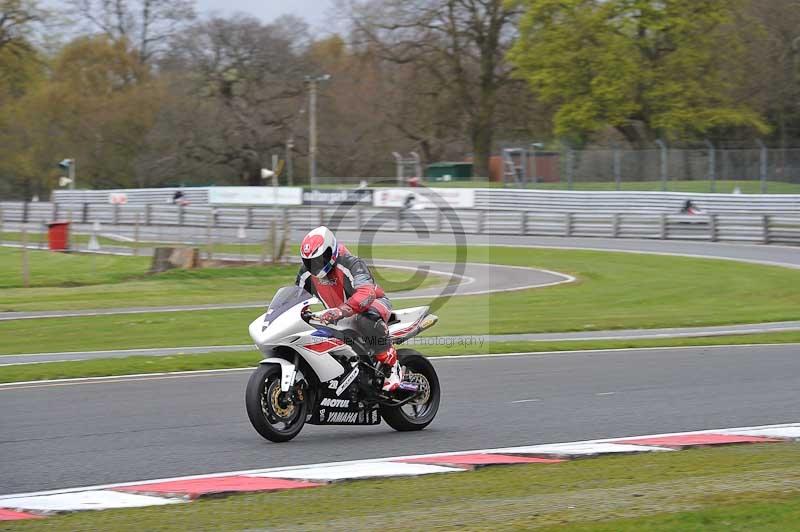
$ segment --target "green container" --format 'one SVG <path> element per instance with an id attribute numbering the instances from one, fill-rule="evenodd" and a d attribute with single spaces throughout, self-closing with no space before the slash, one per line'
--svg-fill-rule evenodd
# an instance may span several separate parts
<path id="1" fill-rule="evenodd" d="M 427 166 L 426 171 L 426 177 L 430 181 L 438 182 L 451 181 L 467 181 L 472 178 L 473 170 L 473 164 L 462 162 L 439 162 Z"/>

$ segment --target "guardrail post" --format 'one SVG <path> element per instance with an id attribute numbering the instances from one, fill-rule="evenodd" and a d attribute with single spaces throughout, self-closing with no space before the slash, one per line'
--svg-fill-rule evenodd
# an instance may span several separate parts
<path id="1" fill-rule="evenodd" d="M 718 222 L 716 213 L 709 215 L 709 237 L 710 241 L 718 241 L 718 231 L 717 226 Z"/>
<path id="2" fill-rule="evenodd" d="M 441 210 L 437 208 L 436 227 L 436 232 L 441 233 L 442 231 L 443 219 L 443 215 Z"/>
<path id="3" fill-rule="evenodd" d="M 319 219 L 319 226 L 324 226 L 325 224 L 325 220 L 324 209 L 320 207 L 318 215 Z"/>
<path id="4" fill-rule="evenodd" d="M 477 211 L 476 226 L 476 234 L 482 234 L 485 223 L 485 211 L 480 210 Z"/>
<path id="5" fill-rule="evenodd" d="M 571 237 L 572 235 L 573 217 L 572 213 L 566 213 L 565 216 L 565 223 L 564 236 L 567 237 Z"/>
<path id="6" fill-rule="evenodd" d="M 398 208 L 396 211 L 396 229 L 397 231 L 401 231 L 402 229 L 403 209 Z"/>
<path id="7" fill-rule="evenodd" d="M 520 233 L 521 235 L 525 235 L 527 233 L 527 229 L 528 215 L 527 211 L 521 211 L 520 215 Z"/>
<path id="8" fill-rule="evenodd" d="M 113 209 L 113 224 L 118 226 L 119 222 L 119 215 L 120 205 L 118 204 L 114 204 Z"/>
<path id="9" fill-rule="evenodd" d="M 246 217 L 245 224 L 247 228 L 251 228 L 252 227 L 253 217 L 253 211 L 252 207 L 247 207 L 246 210 Z"/>
<path id="10" fill-rule="evenodd" d="M 762 215 L 762 229 L 763 233 L 762 240 L 764 244 L 770 244 L 770 215 Z"/>
<path id="11" fill-rule="evenodd" d="M 179 226 L 183 226 L 184 224 L 185 208 L 184 204 L 179 206 L 179 211 L 178 224 Z"/>
<path id="12" fill-rule="evenodd" d="M 151 224 L 151 204 L 147 203 L 146 205 L 145 203 L 145 219 L 144 221 L 145 225 L 150 226 Z"/>
<path id="13" fill-rule="evenodd" d="M 362 229 L 363 217 L 363 208 L 361 207 L 356 207 L 356 230 L 360 230 Z"/>
<path id="14" fill-rule="evenodd" d="M 89 203 L 84 202 L 82 205 L 82 223 L 86 224 L 87 222 L 88 224 Z"/>
<path id="15" fill-rule="evenodd" d="M 58 203 L 54 202 L 53 204 L 52 215 L 52 220 L 55 221 L 58 219 Z"/>
<path id="16" fill-rule="evenodd" d="M 662 213 L 660 216 L 660 239 L 668 239 L 668 223 L 667 214 Z"/>
<path id="17" fill-rule="evenodd" d="M 28 218 L 29 204 L 26 200 L 25 202 L 23 202 L 22 223 L 26 223 L 28 222 Z"/>
<path id="18" fill-rule="evenodd" d="M 620 233 L 620 214 L 616 213 L 612 215 L 612 238 L 618 238 Z"/>

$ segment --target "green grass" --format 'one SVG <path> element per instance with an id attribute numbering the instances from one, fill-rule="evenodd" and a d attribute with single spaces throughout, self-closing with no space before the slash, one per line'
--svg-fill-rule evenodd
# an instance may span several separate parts
<path id="1" fill-rule="evenodd" d="M 262 358 L 254 348 L 252 351 L 222 352 L 199 354 L 160 356 L 137 356 L 91 360 L 34 364 L 23 364 L 0 367 L 0 383 L 53 379 L 184 371 L 249 367 L 255 365 Z M 539 342 L 483 342 L 479 337 L 470 343 L 455 343 L 451 345 L 410 345 L 415 349 L 430 357 L 497 353 L 578 351 L 592 349 L 611 349 L 727 345 L 800 343 L 800 332 L 790 332 L 691 338 L 632 340 Z"/>
<path id="2" fill-rule="evenodd" d="M 96 255 L 69 253 L 58 253 L 46 251 L 28 251 L 28 258 L 30 269 L 30 282 L 32 287 L 48 287 L 59 286 L 66 287 L 84 285 L 113 284 L 122 282 L 136 276 L 141 276 L 149 269 L 150 259 L 143 257 L 124 257 L 109 255 Z M 0 248 L 0 302 L 0 306 L 4 306 L 9 298 L 14 297 L 5 290 L 22 287 L 22 250 L 15 248 Z M 36 297 L 32 292 L 30 297 Z"/>
<path id="3" fill-rule="evenodd" d="M 10 530 L 262 530 L 353 530 L 374 528 L 376 523 L 387 529 L 462 530 L 527 530 L 547 527 L 551 530 L 796 530 L 800 511 L 800 444 L 778 443 L 698 449 L 676 452 L 604 457 L 551 464 L 535 464 L 485 468 L 474 472 L 395 479 L 355 481 L 313 489 L 233 496 L 222 499 L 207 499 L 183 505 L 82 513 L 11 524 Z M 356 501 L 383 501 L 378 504 L 360 504 Z"/>
<path id="4" fill-rule="evenodd" d="M 435 312 L 442 318 L 430 335 L 571 331 L 715 325 L 800 319 L 800 271 L 783 268 L 719 260 L 593 251 L 497 248 L 475 246 L 468 249 L 468 260 L 501 264 L 526 265 L 574 274 L 580 282 L 553 287 L 480 296 L 453 297 Z M 247 326 L 259 313 L 256 309 L 158 313 L 0 322 L 0 354 L 11 354 L 50 351 L 67 351 L 156 347 L 241 344 L 248 343 Z M 376 256 L 451 261 L 454 255 L 453 249 L 445 247 L 398 247 L 375 248 Z M 399 307 L 429 304 L 430 300 L 397 301 Z"/>
<path id="5" fill-rule="evenodd" d="M 737 186 L 743 194 L 761 194 L 761 182 L 757 180 L 716 180 L 715 193 L 732 193 Z M 672 192 L 699 193 L 711 193 L 711 180 L 669 180 L 667 184 L 667 191 Z M 452 181 L 450 182 L 426 182 L 426 186 L 434 188 L 503 188 L 503 183 L 483 181 Z M 572 190 L 591 191 L 616 191 L 616 185 L 614 181 L 577 181 L 572 183 Z M 620 191 L 662 191 L 661 181 L 625 181 L 620 184 Z M 771 181 L 767 183 L 767 194 L 800 194 L 800 183 L 790 183 Z M 529 183 L 527 188 L 545 190 L 566 190 L 570 187 L 566 181 L 550 182 Z"/>
<path id="6" fill-rule="evenodd" d="M 156 306 L 267 301 L 279 287 L 294 283 L 297 265 L 277 265 L 206 268 L 191 270 L 174 270 L 155 275 L 146 275 L 151 259 L 142 257 L 54 253 L 43 251 L 30 251 L 29 256 L 32 289 L 21 288 L 21 250 L 0 247 L 0 311 L 65 310 L 110 308 L 124 306 Z M 443 283 L 442 276 L 412 275 L 409 271 L 377 268 L 374 273 L 381 278 L 386 289 L 396 292 Z"/>

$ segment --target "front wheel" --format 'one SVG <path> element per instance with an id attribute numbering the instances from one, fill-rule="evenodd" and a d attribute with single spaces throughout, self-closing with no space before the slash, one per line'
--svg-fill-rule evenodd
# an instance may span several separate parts
<path id="1" fill-rule="evenodd" d="M 281 366 L 277 364 L 261 364 L 252 374 L 247 385 L 245 396 L 245 400 L 248 416 L 253 426 L 260 435 L 273 442 L 284 442 L 293 439 L 300 431 L 304 425 L 308 408 L 303 389 L 297 386 L 289 394 L 281 392 Z"/>
<path id="2" fill-rule="evenodd" d="M 380 410 L 381 416 L 387 424 L 397 431 L 411 431 L 422 430 L 432 422 L 438 410 L 440 399 L 440 387 L 437 375 L 431 363 L 420 353 L 411 349 L 400 349 L 398 353 L 399 360 L 404 371 L 403 380 L 417 384 L 419 388 L 419 396 L 412 401 L 399 407 L 392 407 L 382 406 Z"/>

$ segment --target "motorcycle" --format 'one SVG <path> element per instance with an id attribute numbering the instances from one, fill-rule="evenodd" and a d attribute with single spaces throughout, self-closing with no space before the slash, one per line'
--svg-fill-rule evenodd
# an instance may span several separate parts
<path id="1" fill-rule="evenodd" d="M 265 312 L 250 324 L 249 333 L 264 358 L 251 376 L 246 388 L 245 400 L 248 416 L 255 430 L 263 437 L 274 442 L 286 442 L 297 436 L 306 423 L 317 425 L 378 425 L 382 420 L 397 431 L 422 430 L 432 422 L 438 410 L 441 392 L 438 377 L 431 363 L 420 353 L 412 349 L 398 349 L 398 356 L 402 369 L 402 380 L 398 389 L 390 393 L 382 392 L 382 385 L 391 368 L 372 359 L 366 342 L 353 327 L 355 318 L 346 318 L 335 324 L 326 324 L 320 321 L 321 313 L 310 312 L 309 307 L 321 302 L 301 287 L 292 286 L 279 289 Z M 398 310 L 392 313 L 388 323 L 390 337 L 394 345 L 402 344 L 435 324 L 439 319 L 425 306 Z"/>

